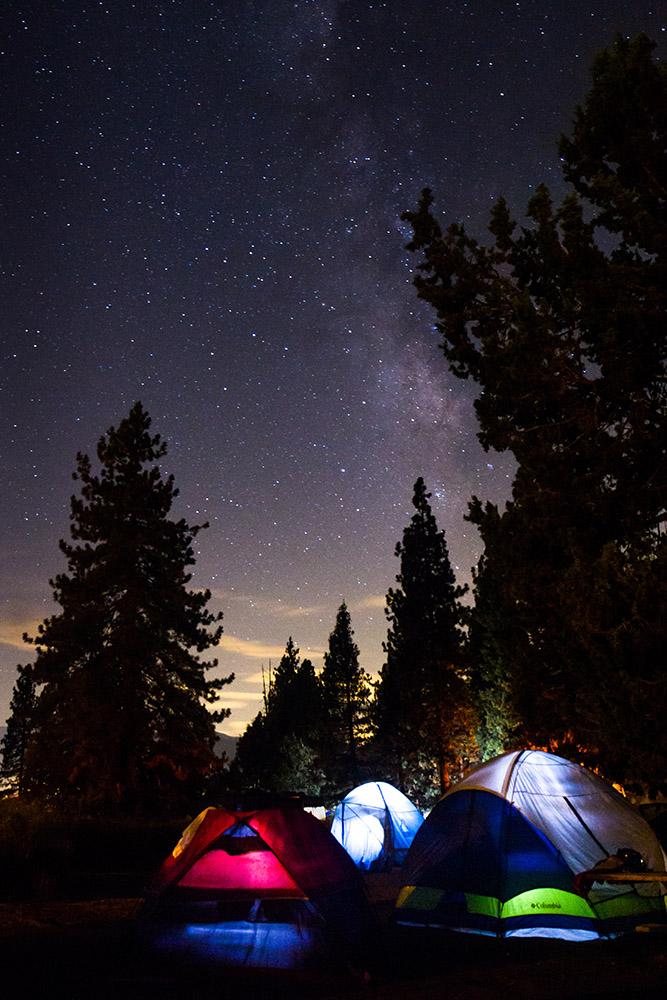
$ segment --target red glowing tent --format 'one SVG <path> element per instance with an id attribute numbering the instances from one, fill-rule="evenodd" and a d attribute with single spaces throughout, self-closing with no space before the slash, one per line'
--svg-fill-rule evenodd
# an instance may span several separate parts
<path id="1" fill-rule="evenodd" d="M 349 857 L 322 823 L 295 805 L 236 812 L 209 807 L 191 823 L 153 881 L 147 896 L 147 913 L 187 926 L 190 946 L 197 927 L 205 929 L 209 946 L 215 933 L 216 948 L 223 960 L 234 964 L 299 965 L 315 938 L 339 944 L 358 953 L 373 931 L 374 922 L 360 875 Z"/>

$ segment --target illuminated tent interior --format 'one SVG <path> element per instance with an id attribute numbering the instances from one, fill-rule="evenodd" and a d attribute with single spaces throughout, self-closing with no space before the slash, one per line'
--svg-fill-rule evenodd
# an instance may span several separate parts
<path id="1" fill-rule="evenodd" d="M 607 783 L 579 765 L 543 751 L 522 751 L 504 754 L 474 769 L 435 806 L 416 836 L 405 863 L 404 884 L 397 901 L 396 920 L 403 925 L 439 927 L 498 936 L 532 936 L 587 940 L 610 936 L 665 917 L 665 888 L 658 882 L 593 883 L 584 895 L 578 893 L 575 877 L 627 848 L 640 854 L 648 871 L 665 871 L 665 856 L 651 828 L 624 798 Z"/>
<path id="2" fill-rule="evenodd" d="M 358 867 L 365 870 L 383 870 L 402 863 L 417 831 L 423 822 L 422 814 L 404 794 L 390 784 L 383 782 L 369 782 L 359 786 L 346 795 L 336 808 L 331 829 L 332 834 L 344 848 Z"/>
<path id="3" fill-rule="evenodd" d="M 246 812 L 208 808 L 190 824 L 150 887 L 144 911 L 144 924 L 150 927 L 151 941 L 160 949 L 190 960 L 216 961 L 235 966 L 302 968 L 347 954 L 351 959 L 373 931 L 373 920 L 360 877 L 353 864 L 321 822 L 294 805 Z"/>

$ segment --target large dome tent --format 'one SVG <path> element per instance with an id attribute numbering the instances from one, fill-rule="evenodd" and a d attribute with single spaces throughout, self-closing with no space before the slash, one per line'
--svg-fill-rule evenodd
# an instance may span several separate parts
<path id="1" fill-rule="evenodd" d="M 422 815 L 415 805 L 401 792 L 389 783 L 372 781 L 362 784 L 348 793 L 336 808 L 331 827 L 331 833 L 345 849 L 359 869 L 378 870 L 402 864 L 416 833 L 423 821 Z"/>
<path id="2" fill-rule="evenodd" d="M 406 860 L 402 890 L 397 901 L 396 918 L 399 924 L 436 927 L 501 936 L 540 936 L 583 941 L 611 935 L 665 917 L 665 887 L 658 882 L 610 883 L 594 881 L 587 895 L 580 894 L 577 876 L 627 848 L 641 856 L 647 870 L 665 871 L 665 856 L 651 828 L 625 799 L 603 780 L 579 765 L 544 751 L 509 752 L 474 769 L 439 801 L 417 834 Z"/>

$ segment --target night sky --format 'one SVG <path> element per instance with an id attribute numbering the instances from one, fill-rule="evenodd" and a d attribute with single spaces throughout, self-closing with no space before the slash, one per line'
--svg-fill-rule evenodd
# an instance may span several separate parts
<path id="1" fill-rule="evenodd" d="M 422 186 L 434 187 L 438 210 L 482 236 L 490 206 L 502 192 L 517 215 L 542 179 L 562 194 L 556 142 L 589 86 L 591 57 L 617 33 L 645 32 L 664 46 L 664 7 L 644 0 L 477 2 L 323 0 L 183 0 L 155 2 L 3 2 L 0 34 L 5 85 L 2 112 L 2 363 L 0 378 L 2 496 L 0 584 L 0 724 L 6 717 L 17 664 L 32 658 L 20 635 L 54 610 L 48 579 L 65 566 L 56 542 L 67 534 L 76 450 L 93 454 L 98 437 L 140 398 L 170 449 L 163 465 L 181 491 L 175 514 L 211 527 L 199 536 L 194 585 L 213 589 L 212 607 L 225 612 L 221 670 L 238 674 L 222 701 L 234 710 L 223 729 L 237 735 L 260 707 L 261 665 L 279 659 L 289 634 L 318 667 L 341 600 L 347 601 L 366 670 L 379 670 L 386 627 L 383 598 L 399 567 L 393 549 L 411 515 L 412 485 L 419 474 L 425 479 L 461 583 L 481 553 L 477 534 L 463 519 L 470 495 L 501 501 L 510 494 L 512 458 L 483 452 L 475 438 L 474 386 L 448 375 L 430 311 L 416 302 L 402 210 L 415 207 Z"/>

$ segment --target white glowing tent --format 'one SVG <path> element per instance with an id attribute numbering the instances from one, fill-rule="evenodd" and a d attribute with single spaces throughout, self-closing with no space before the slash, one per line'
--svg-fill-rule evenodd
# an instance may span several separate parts
<path id="1" fill-rule="evenodd" d="M 414 804 L 400 791 L 386 782 L 368 782 L 352 790 L 337 806 L 330 831 L 348 853 L 358 868 L 375 870 L 388 868 L 402 863 L 416 833 L 423 821 L 423 816 Z"/>

